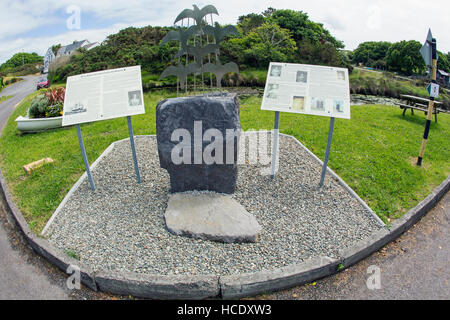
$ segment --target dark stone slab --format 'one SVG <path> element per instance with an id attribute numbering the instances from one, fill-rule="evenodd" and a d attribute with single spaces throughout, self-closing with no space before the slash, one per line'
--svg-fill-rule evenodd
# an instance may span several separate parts
<path id="1" fill-rule="evenodd" d="M 240 107 L 236 94 L 217 94 L 169 99 L 159 102 L 156 108 L 156 118 L 157 140 L 160 163 L 161 167 L 166 169 L 170 176 L 172 193 L 198 190 L 199 191 L 212 191 L 229 194 L 234 193 L 237 177 L 237 166 L 239 139 L 241 129 L 239 115 Z M 223 140 L 222 156 L 217 158 L 215 163 L 207 163 L 202 155 L 206 147 L 213 141 L 203 141 L 203 136 L 208 129 L 217 129 L 220 133 Z M 183 163 L 174 163 L 172 156 L 172 150 L 184 139 L 180 138 L 172 142 L 172 135 L 176 129 L 186 129 L 190 136 L 190 152 Z M 212 152 L 213 157 L 221 153 Z M 184 155 L 184 151 L 177 154 Z M 199 128 L 200 120 L 201 128 Z"/>

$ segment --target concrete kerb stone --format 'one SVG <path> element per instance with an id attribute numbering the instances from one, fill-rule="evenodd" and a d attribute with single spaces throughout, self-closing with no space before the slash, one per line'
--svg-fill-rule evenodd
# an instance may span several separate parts
<path id="1" fill-rule="evenodd" d="M 373 234 L 369 237 L 360 241 L 355 245 L 349 248 L 343 249 L 338 252 L 343 268 L 347 268 L 367 257 L 371 254 L 377 251 L 387 244 L 390 241 L 388 241 L 390 233 L 388 229 L 381 229 Z"/>
<path id="2" fill-rule="evenodd" d="M 431 210 L 450 189 L 450 176 L 449 176 L 437 187 L 422 201 L 418 205 L 411 209 L 400 218 L 394 221 L 389 227 L 391 235 L 391 241 L 398 237 L 410 228 L 420 220 L 427 212 Z"/>
<path id="3" fill-rule="evenodd" d="M 287 266 L 273 270 L 238 275 L 222 276 L 219 281 L 221 292 L 222 299 L 229 299 L 240 298 L 288 288 L 307 283 L 333 274 L 337 272 L 340 260 L 325 257 L 313 258 L 304 262 Z"/>
<path id="4" fill-rule="evenodd" d="M 16 206 L 8 189 L 5 179 L 0 169 L 0 181 L 2 199 L 6 203 L 7 209 L 12 215 L 18 227 L 24 235 L 26 240 L 33 250 L 65 272 L 69 265 L 75 265 L 79 267 L 81 272 L 81 283 L 94 290 L 106 291 L 117 294 L 130 294 L 141 297 L 165 299 L 200 299 L 212 297 L 236 298 L 284 289 L 313 281 L 333 274 L 337 272 L 340 264 L 346 268 L 368 256 L 399 236 L 423 217 L 445 194 L 450 188 L 450 176 L 428 196 L 414 208 L 409 211 L 401 218 L 396 221 L 387 229 L 381 230 L 352 247 L 340 251 L 337 259 L 325 257 L 311 259 L 302 263 L 273 270 L 254 273 L 228 276 L 211 275 L 195 276 L 185 276 L 145 275 L 126 272 L 118 274 L 102 272 L 95 274 L 88 268 L 54 247 L 45 239 L 37 237 L 29 228 L 22 214 Z M 329 173 L 336 179 L 341 180 L 332 170 L 328 169 Z M 359 201 L 365 204 L 358 196 Z M 137 138 L 146 136 L 135 136 Z M 314 155 L 317 160 L 321 161 Z"/>
<path id="5" fill-rule="evenodd" d="M 109 292 L 115 294 L 131 295 L 139 297 L 155 299 L 202 299 L 218 297 L 220 293 L 219 284 L 219 276 L 213 275 L 156 275 L 140 274 L 132 272 L 101 272 L 96 275 L 95 280 L 100 291 Z"/>

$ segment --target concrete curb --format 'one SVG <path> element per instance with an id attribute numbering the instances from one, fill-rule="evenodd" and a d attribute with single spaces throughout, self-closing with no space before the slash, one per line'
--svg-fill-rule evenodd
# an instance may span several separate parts
<path id="1" fill-rule="evenodd" d="M 361 241 L 352 247 L 340 251 L 337 259 L 326 257 L 314 258 L 304 262 L 273 270 L 253 273 L 227 276 L 212 275 L 196 276 L 181 275 L 177 276 L 149 275 L 128 272 L 118 273 L 99 272 L 96 274 L 86 266 L 52 246 L 47 240 L 39 237 L 32 233 L 22 214 L 15 204 L 7 186 L 6 181 L 0 169 L 1 196 L 5 204 L 5 208 L 12 216 L 30 246 L 34 251 L 48 260 L 64 272 L 71 265 L 79 267 L 81 272 L 81 282 L 91 289 L 109 292 L 116 294 L 123 294 L 156 299 L 189 299 L 222 298 L 229 299 L 255 295 L 288 288 L 310 282 L 336 273 L 342 267 L 347 268 L 370 255 L 398 237 L 421 219 L 446 193 L 450 188 L 450 176 L 428 196 L 415 207 L 407 212 L 404 216 L 396 221 L 387 229 L 383 229 L 375 233 L 370 237 Z M 330 170 L 328 171 L 336 178 L 336 174 Z M 359 201 L 365 202 L 358 197 Z"/>
<path id="2" fill-rule="evenodd" d="M 237 275 L 226 276 L 220 277 L 220 282 L 221 296 L 223 299 L 240 298 L 288 288 L 307 283 L 317 279 L 331 275 L 337 272 L 339 261 L 328 257 L 320 257 L 311 259 L 299 264 L 295 264 L 285 267 L 273 270 Z"/>
<path id="3" fill-rule="evenodd" d="M 219 284 L 219 276 L 209 275 L 200 275 L 196 276 L 182 275 L 148 275 L 128 272 L 116 273 L 100 273 L 96 275 L 95 280 L 100 291 L 118 294 L 130 295 L 138 297 L 157 299 L 202 299 L 218 297 L 220 293 Z"/>
<path id="4" fill-rule="evenodd" d="M 7 186 L 6 180 L 1 170 L 0 171 L 0 183 L 1 189 L 0 198 L 5 204 L 5 208 L 12 216 L 17 226 L 22 233 L 29 246 L 37 253 L 59 268 L 61 271 L 66 272 L 69 266 L 76 266 L 80 269 L 81 281 L 84 285 L 97 292 L 97 287 L 93 273 L 88 267 L 83 265 L 78 261 L 70 257 L 60 250 L 56 248 L 48 241 L 35 235 L 30 229 L 22 214 L 15 204 Z"/>

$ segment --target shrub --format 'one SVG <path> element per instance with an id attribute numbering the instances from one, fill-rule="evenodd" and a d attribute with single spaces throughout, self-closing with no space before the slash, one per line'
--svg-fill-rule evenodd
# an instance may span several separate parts
<path id="1" fill-rule="evenodd" d="M 45 118 L 48 105 L 48 98 L 43 94 L 37 96 L 32 100 L 28 113 L 29 118 Z"/>
<path id="2" fill-rule="evenodd" d="M 31 105 L 28 111 L 28 116 L 31 118 L 46 118 L 57 117 L 62 115 L 64 100 L 65 92 L 65 88 L 61 87 L 62 88 L 51 89 L 47 91 L 42 94 L 37 96 L 32 100 Z"/>

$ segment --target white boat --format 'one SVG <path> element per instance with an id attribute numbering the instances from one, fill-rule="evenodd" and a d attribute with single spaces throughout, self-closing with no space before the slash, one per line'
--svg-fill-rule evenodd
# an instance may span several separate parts
<path id="1" fill-rule="evenodd" d="M 37 132 L 52 129 L 58 128 L 62 127 L 62 116 L 58 117 L 46 118 L 29 118 L 20 116 L 15 120 L 17 124 L 17 129 L 23 132 Z"/>

